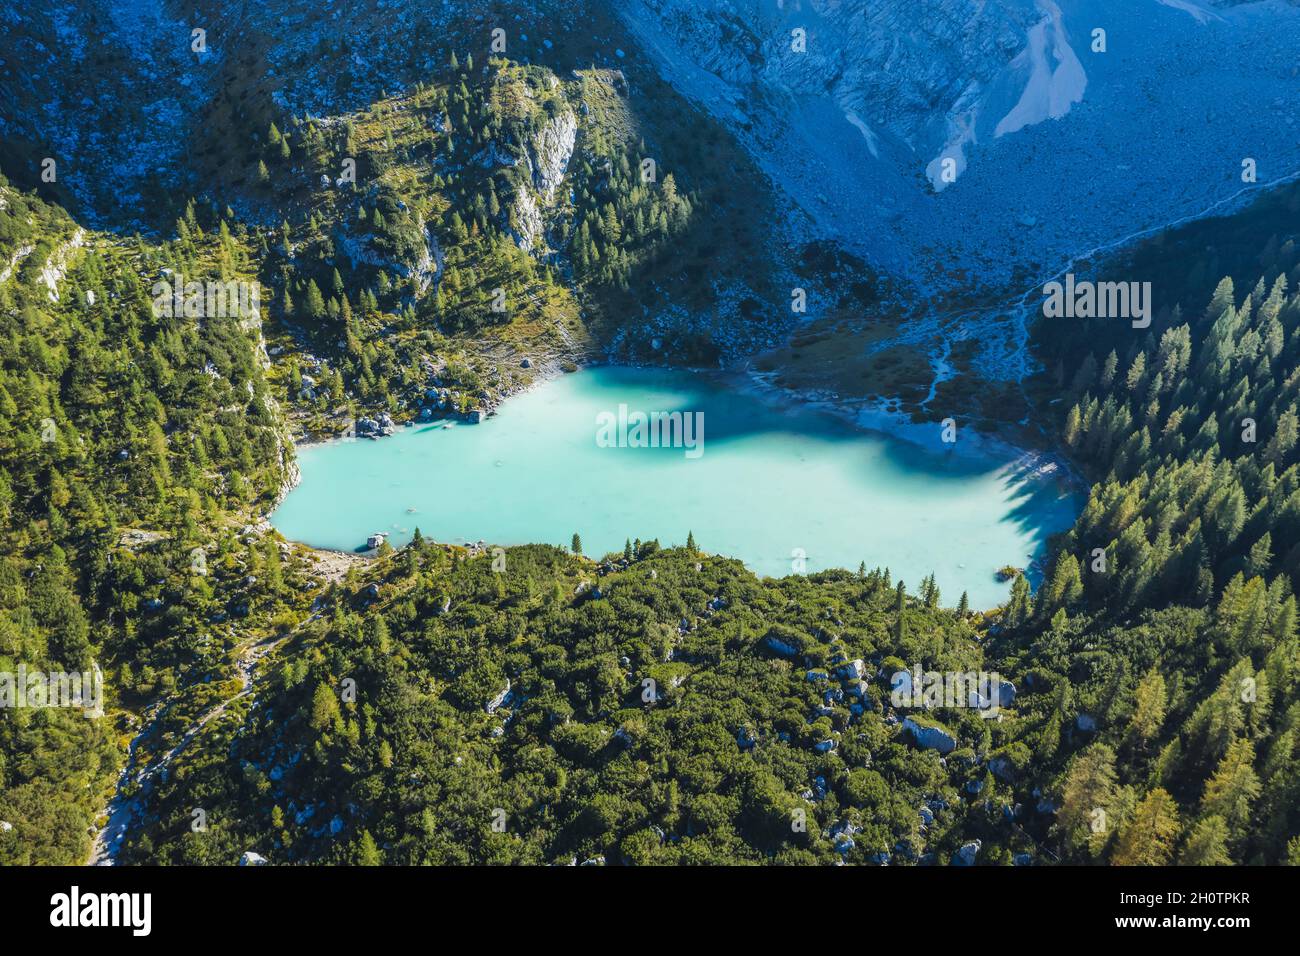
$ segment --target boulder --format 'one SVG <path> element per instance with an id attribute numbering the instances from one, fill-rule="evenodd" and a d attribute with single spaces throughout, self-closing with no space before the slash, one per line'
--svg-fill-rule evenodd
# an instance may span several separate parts
<path id="1" fill-rule="evenodd" d="M 251 851 L 245 851 L 241 856 L 238 866 L 259 866 L 268 864 L 267 859 L 255 852 Z"/>
<path id="2" fill-rule="evenodd" d="M 982 847 L 982 841 L 977 839 L 962 845 L 954 854 L 952 860 L 952 865 L 965 867 L 975 865 L 977 856 Z"/>
<path id="3" fill-rule="evenodd" d="M 836 668 L 835 673 L 838 678 L 842 680 L 857 680 L 861 678 L 865 672 L 865 665 L 863 659 L 856 659 L 842 664 Z"/>
<path id="4" fill-rule="evenodd" d="M 922 749 L 932 749 L 944 754 L 952 752 L 956 747 L 957 742 L 952 733 L 941 727 L 918 723 L 913 717 L 906 717 L 903 722 L 904 729 L 909 732 L 916 745 Z"/>
<path id="5" fill-rule="evenodd" d="M 995 777 L 1004 782 L 1013 782 L 1015 774 L 1015 769 L 1010 760 L 1004 756 L 999 756 L 992 759 L 989 763 L 989 768 Z"/>
<path id="6" fill-rule="evenodd" d="M 485 708 L 487 713 L 492 714 L 506 702 L 510 694 L 511 688 L 511 682 L 507 679 L 505 688 L 493 698 L 485 703 Z"/>
<path id="7" fill-rule="evenodd" d="M 1014 704 L 1017 694 L 1017 689 L 1013 683 L 1005 680 L 1001 680 L 998 685 L 996 696 L 996 704 L 1000 707 L 1008 707 Z"/>

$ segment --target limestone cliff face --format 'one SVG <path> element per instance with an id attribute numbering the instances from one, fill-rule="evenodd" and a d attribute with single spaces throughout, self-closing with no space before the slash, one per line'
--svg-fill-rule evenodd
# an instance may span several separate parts
<path id="1" fill-rule="evenodd" d="M 538 133 L 531 144 L 530 153 L 533 182 L 545 201 L 549 202 L 553 197 L 555 190 L 564 176 L 574 149 L 577 131 L 577 122 L 573 112 L 564 112 L 548 121 Z"/>
<path id="2" fill-rule="evenodd" d="M 519 186 L 509 211 L 509 225 L 516 244 L 526 252 L 541 252 L 545 246 L 545 211 L 556 198 L 556 192 L 567 171 L 575 147 L 578 125 L 574 112 L 565 110 L 550 118 L 531 139 L 523 153 L 523 161 L 528 171 L 527 182 Z"/>
<path id="3" fill-rule="evenodd" d="M 541 211 L 535 200 L 531 189 L 522 186 L 517 193 L 510 212 L 510 221 L 511 231 L 517 245 L 526 252 L 532 252 L 539 243 L 542 237 L 544 225 Z"/>
<path id="4" fill-rule="evenodd" d="M 279 486 L 274 499 L 266 511 L 267 516 L 276 509 L 288 494 L 301 480 L 301 472 L 289 424 L 280 405 L 268 390 L 264 395 L 264 400 L 275 424 L 272 429 L 276 448 L 275 455 L 279 468 Z M 271 361 L 267 351 L 263 328 L 263 316 L 261 310 L 241 316 L 240 326 L 251 339 L 251 347 L 258 367 L 264 372 L 270 369 Z"/>

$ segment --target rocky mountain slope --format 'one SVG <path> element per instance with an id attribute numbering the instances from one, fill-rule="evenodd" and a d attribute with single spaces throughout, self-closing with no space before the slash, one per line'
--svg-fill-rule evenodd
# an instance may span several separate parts
<path id="1" fill-rule="evenodd" d="M 1255 158 L 1260 184 L 1300 171 L 1300 133 L 1293 118 L 1300 99 L 1296 59 L 1300 7 L 1276 0 L 1211 8 L 1201 3 L 1113 0 L 931 0 L 905 4 L 879 0 L 619 0 L 624 20 L 672 82 L 722 118 L 805 214 L 804 225 L 936 290 L 979 279 L 1003 281 L 1027 269 L 1033 273 L 1132 229 L 1194 213 L 1241 188 L 1241 160 Z"/>

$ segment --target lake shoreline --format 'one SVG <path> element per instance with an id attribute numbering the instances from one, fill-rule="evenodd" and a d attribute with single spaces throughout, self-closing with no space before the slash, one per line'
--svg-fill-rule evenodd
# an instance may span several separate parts
<path id="1" fill-rule="evenodd" d="M 564 368 L 557 365 L 540 368 L 536 377 L 503 393 L 479 423 L 464 422 L 454 418 L 404 421 L 397 426 L 401 430 L 447 422 L 446 428 L 466 424 L 487 424 L 503 405 L 556 380 L 578 373 L 599 369 L 627 369 L 691 374 L 726 386 L 779 409 L 825 414 L 867 436 L 883 436 L 933 453 L 935 425 L 917 423 L 900 410 L 883 403 L 825 397 L 812 390 L 792 389 L 776 384 L 774 375 L 756 370 L 747 362 L 729 369 L 620 362 L 587 362 Z M 961 459 L 1004 462 L 1004 467 L 1032 473 L 1032 481 L 1056 481 L 1070 493 L 1086 499 L 1090 484 L 1063 453 L 1053 448 L 1029 447 L 1004 433 L 959 427 L 959 440 L 942 450 Z M 309 433 L 300 440 L 290 435 L 294 453 L 292 466 L 272 505 L 257 524 L 272 528 L 271 517 L 302 479 L 296 455 L 301 450 L 360 440 L 355 436 L 320 437 Z M 330 561 L 333 555 L 360 563 L 375 559 L 378 549 L 360 550 L 319 546 L 293 539 L 293 543 Z M 1025 568 L 1042 574 L 1042 554 Z M 365 439 L 379 442 L 390 435 Z"/>
<path id="2" fill-rule="evenodd" d="M 544 368 L 533 379 L 501 393 L 499 401 L 487 409 L 481 422 L 475 423 L 456 418 L 432 418 L 424 422 L 409 418 L 397 424 L 398 429 L 440 424 L 484 424 L 496 417 L 497 410 L 509 401 L 566 376 L 599 369 L 619 369 L 684 373 L 736 386 L 738 391 L 782 409 L 799 410 L 828 414 L 864 433 L 882 435 L 933 451 L 936 443 L 924 439 L 935 432 L 938 426 L 918 424 L 900 410 L 888 407 L 886 403 L 823 397 L 813 390 L 793 389 L 776 384 L 771 373 L 759 372 L 748 365 L 726 368 L 718 368 L 622 362 L 587 362 L 568 369 Z M 984 460 L 998 458 L 1008 462 L 1036 462 L 1069 478 L 1075 486 L 1087 490 L 1087 482 L 1058 448 L 1029 445 L 1010 436 L 1008 427 L 991 432 L 958 424 L 958 440 L 942 451 L 959 457 Z M 361 439 L 380 441 L 389 436 L 305 435 L 301 438 L 291 437 L 294 451 Z"/>
<path id="3" fill-rule="evenodd" d="M 729 373 L 745 380 L 752 394 L 773 399 L 776 404 L 822 412 L 833 416 L 865 434 L 883 435 L 931 451 L 939 449 L 944 453 L 971 460 L 1001 460 L 1010 465 L 1026 467 L 1044 476 L 1050 475 L 1068 484 L 1072 491 L 1086 493 L 1090 484 L 1063 452 L 1047 443 L 1032 445 L 1016 438 L 1009 426 L 990 432 L 957 423 L 957 440 L 946 447 L 933 439 L 941 427 L 934 423 L 922 424 L 913 420 L 904 412 L 885 403 L 825 397 L 815 391 L 793 389 L 776 384 L 774 373 L 763 372 L 747 367 Z"/>
<path id="4" fill-rule="evenodd" d="M 538 397 L 530 386 L 509 396 L 520 400 L 486 433 L 435 420 L 403 425 L 373 450 L 347 449 L 356 437 L 301 444 L 303 452 L 334 445 L 317 466 L 325 482 L 268 517 L 281 534 L 310 551 L 365 562 L 377 553 L 360 546 L 370 534 L 383 533 L 399 548 L 419 525 L 426 538 L 453 546 L 561 544 L 579 530 L 595 555 L 620 548 L 626 532 L 663 539 L 668 547 L 690 528 L 711 553 L 738 558 L 760 576 L 781 577 L 798 572 L 788 553 L 807 554 L 807 573 L 883 561 L 914 578 L 935 570 L 949 589 L 957 585 L 993 606 L 1005 599 L 990 593 L 990 578 L 1001 565 L 1032 567 L 1052 536 L 1072 526 L 1079 500 L 1061 480 L 1067 473 L 1047 456 L 969 429 L 953 444 L 941 443 L 938 426 L 917 425 L 896 413 L 777 389 L 745 369 L 687 369 L 593 362 L 580 368 L 582 382 L 562 373 L 538 379 L 560 390 Z M 718 451 L 703 471 L 681 472 L 674 455 L 651 451 L 644 460 L 613 456 L 592 445 L 590 422 L 626 400 L 634 408 L 707 412 Z M 948 533 L 959 536 L 964 551 L 937 547 Z M 604 489 L 624 488 L 631 497 L 611 504 Z M 758 527 L 748 528 L 757 514 L 767 515 Z"/>

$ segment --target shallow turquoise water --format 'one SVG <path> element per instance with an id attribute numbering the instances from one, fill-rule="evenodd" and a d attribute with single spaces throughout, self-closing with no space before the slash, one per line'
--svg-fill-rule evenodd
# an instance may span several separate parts
<path id="1" fill-rule="evenodd" d="M 381 440 L 341 441 L 300 449 L 302 481 L 270 519 L 285 536 L 317 547 L 356 550 L 371 532 L 386 531 L 395 547 L 407 542 L 417 525 L 425 536 L 444 542 L 486 541 L 493 544 L 543 542 L 566 546 L 577 531 L 589 556 L 622 550 L 625 538 L 659 539 L 664 546 L 684 543 L 689 530 L 704 551 L 738 557 L 759 574 L 781 576 L 797 571 L 801 551 L 808 573 L 830 567 L 887 566 L 912 587 L 933 570 L 948 604 L 967 589 L 973 608 L 992 607 L 1009 592 L 994 576 L 1002 565 L 1026 566 L 1049 535 L 1071 524 L 1078 504 L 1056 480 L 1024 476 L 1009 462 L 956 454 L 936 438 L 932 449 L 880 434 L 857 430 L 821 413 L 772 406 L 708 376 L 678 371 L 596 368 L 558 378 L 505 402 L 497 415 L 481 424 L 418 425 Z M 599 414 L 616 414 L 621 403 L 631 411 L 703 412 L 703 452 L 692 458 L 683 447 L 602 447 L 597 440 Z"/>

